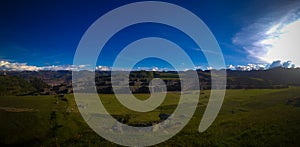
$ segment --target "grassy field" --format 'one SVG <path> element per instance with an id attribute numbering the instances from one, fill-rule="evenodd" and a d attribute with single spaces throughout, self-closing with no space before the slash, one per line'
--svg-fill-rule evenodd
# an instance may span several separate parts
<path id="1" fill-rule="evenodd" d="M 225 100 L 221 110 L 217 118 L 210 128 L 202 133 L 197 132 L 198 127 L 209 97 L 210 91 L 201 91 L 201 93 L 197 110 L 188 125 L 179 133 L 171 139 L 155 146 L 300 146 L 300 87 L 291 87 L 284 89 L 263 89 L 241 90 L 227 90 Z M 0 145 L 51 146 L 117 146 L 117 145 L 105 140 L 92 131 L 83 120 L 78 112 L 73 95 L 59 95 L 55 96 L 0 96 Z M 158 115 L 161 113 L 171 114 L 176 107 L 179 99 L 179 93 L 174 92 L 168 94 L 161 106 L 151 112 L 143 113 L 134 112 L 124 107 L 110 94 L 101 94 L 100 97 L 108 111 L 115 117 L 126 117 L 129 124 L 136 124 L 142 122 L 155 122 L 159 121 Z M 137 94 L 138 99 L 145 99 L 150 96 L 146 94 Z"/>

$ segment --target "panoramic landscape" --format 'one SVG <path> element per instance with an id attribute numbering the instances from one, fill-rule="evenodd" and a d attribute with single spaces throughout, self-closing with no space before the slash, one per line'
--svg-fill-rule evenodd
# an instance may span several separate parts
<path id="1" fill-rule="evenodd" d="M 300 10 L 300 2 L 296 0 L 254 0 L 250 2 L 230 0 L 225 2 L 216 0 L 210 1 L 140 1 L 136 0 L 122 1 L 107 0 L 75 1 L 43 1 L 27 0 L 0 1 L 0 146 L 300 146 L 300 62 L 299 58 Z M 90 95 L 96 96 L 97 103 L 101 101 L 104 109 L 100 109 Z M 195 110 L 191 113 L 178 113 L 179 110 Z M 157 102 L 156 106 L 152 108 L 152 101 Z M 203 124 L 208 127 L 200 129 Z M 94 124 L 101 129 L 96 130 Z M 136 104 L 143 104 L 135 108 Z M 135 128 L 131 131 L 128 127 Z"/>
<path id="2" fill-rule="evenodd" d="M 292 69 L 276 68 L 276 69 L 257 71 L 234 71 L 228 70 L 228 85 L 223 105 L 217 118 L 210 128 L 203 133 L 196 132 L 199 124 L 208 101 L 210 94 L 210 71 L 198 71 L 199 79 L 203 84 L 201 84 L 201 93 L 196 110 L 191 120 L 183 130 L 171 139 L 157 146 L 258 146 L 295 146 L 299 145 L 300 129 L 299 125 L 300 121 L 299 115 L 300 111 L 300 69 Z M 26 71 L 22 72 L 3 72 L 0 77 L 1 89 L 0 103 L 1 131 L 1 145 L 50 146 L 54 145 L 61 146 L 96 146 L 100 145 L 113 146 L 118 146 L 98 136 L 85 122 L 78 111 L 72 92 L 72 88 L 70 83 L 71 75 L 71 71 L 43 71 L 35 72 Z M 162 104 L 153 111 L 143 113 L 130 110 L 120 104 L 115 97 L 110 86 L 108 77 L 110 72 L 99 72 L 95 78 L 99 96 L 109 113 L 117 120 L 133 126 L 145 126 L 160 122 L 164 120 L 162 114 L 168 115 L 172 114 L 176 107 L 180 96 L 180 87 L 176 86 L 178 83 L 178 76 L 176 72 L 131 71 L 130 79 L 134 95 L 140 99 L 147 99 L 149 96 L 149 87 L 147 87 L 147 81 L 151 78 L 161 78 L 167 83 L 168 93 Z M 288 75 L 287 78 L 282 78 L 282 75 Z"/>

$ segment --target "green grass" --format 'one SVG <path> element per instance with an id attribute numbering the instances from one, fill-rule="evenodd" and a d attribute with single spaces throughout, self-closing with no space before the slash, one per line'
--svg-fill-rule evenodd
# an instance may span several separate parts
<path id="1" fill-rule="evenodd" d="M 210 91 L 202 91 L 197 109 L 193 117 L 186 127 L 179 133 L 167 141 L 155 146 L 300 146 L 300 109 L 299 105 L 300 101 L 300 87 L 292 87 L 284 89 L 263 89 L 241 90 L 227 90 L 223 105 L 219 114 L 215 121 L 205 132 L 201 133 L 197 131 L 202 116 L 209 98 Z M 117 145 L 105 140 L 92 131 L 83 120 L 77 109 L 73 95 L 67 95 L 63 96 L 0 96 L 0 145 L 52 146 L 117 146 Z M 132 111 L 121 105 L 115 97 L 111 94 L 100 94 L 101 99 L 109 113 L 115 116 L 128 117 L 128 123 L 133 124 L 141 122 L 154 122 L 159 120 L 158 113 L 172 113 L 176 107 L 180 96 L 179 92 L 168 93 L 163 103 L 156 109 L 150 112 L 142 113 Z M 135 94 L 136 97 L 143 100 L 150 96 L 146 94 Z"/>

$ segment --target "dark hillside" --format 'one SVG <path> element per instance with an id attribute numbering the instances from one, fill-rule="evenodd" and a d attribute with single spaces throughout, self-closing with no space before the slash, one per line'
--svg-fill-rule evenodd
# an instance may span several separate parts
<path id="1" fill-rule="evenodd" d="M 8 71 L 6 76 L 1 76 L 1 90 L 2 94 L 16 95 L 37 92 L 42 92 L 47 89 L 52 90 L 45 93 L 54 93 L 59 94 L 72 92 L 72 71 L 25 71 L 21 72 L 15 71 Z M 289 86 L 300 86 L 300 69 L 272 68 L 274 69 L 250 71 L 245 71 L 227 70 L 227 89 L 264 89 L 285 88 Z M 154 78 L 160 78 L 165 82 L 168 91 L 180 91 L 181 87 L 178 73 L 174 71 L 131 71 L 129 78 L 130 78 L 129 83 L 130 88 L 133 93 L 149 93 L 149 89 L 148 86 L 150 81 Z M 98 93 L 113 93 L 111 85 L 110 71 L 96 71 L 95 76 L 96 85 Z M 197 70 L 201 89 L 211 89 L 211 71 L 209 70 L 201 71 L 203 70 Z M 218 74 L 218 70 L 214 73 Z"/>
<path id="2" fill-rule="evenodd" d="M 0 76 L 0 94 L 1 96 L 6 95 L 22 95 L 30 93 L 36 91 L 36 90 L 32 85 L 31 83 L 19 77 L 15 76 Z"/>

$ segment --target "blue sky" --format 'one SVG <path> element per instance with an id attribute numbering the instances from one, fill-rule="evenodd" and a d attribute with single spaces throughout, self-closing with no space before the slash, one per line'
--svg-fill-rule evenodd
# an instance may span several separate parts
<path id="1" fill-rule="evenodd" d="M 219 43 L 225 59 L 225 63 L 231 69 L 246 68 L 255 69 L 261 67 L 266 67 L 276 65 L 289 67 L 300 66 L 300 61 L 296 52 L 299 52 L 297 37 L 299 38 L 300 18 L 300 3 L 295 0 L 254 0 L 250 1 L 230 0 L 226 1 L 206 0 L 190 0 L 188 1 L 164 1 L 176 4 L 189 10 L 202 19 L 210 29 Z M 73 59 L 77 46 L 82 36 L 92 23 L 106 13 L 122 5 L 137 1 L 104 0 L 76 1 L 72 1 L 66 0 L 62 1 L 56 0 L 47 1 L 31 0 L 24 1 L 18 0 L 0 1 L 0 53 L 1 67 L 11 68 L 20 67 L 23 69 L 38 67 L 43 67 L 43 69 L 60 68 L 78 68 L 72 67 Z M 190 38 L 183 33 L 171 27 L 152 23 L 145 23 L 126 28 L 118 33 L 107 43 L 99 57 L 98 65 L 103 67 L 110 66 L 119 52 L 129 43 L 135 40 L 145 37 L 160 37 L 172 40 L 178 43 L 190 56 L 195 65 L 204 69 L 209 68 L 201 51 Z M 157 59 L 153 60 L 149 59 L 141 62 L 135 67 L 146 68 L 170 68 L 170 65 Z"/>

